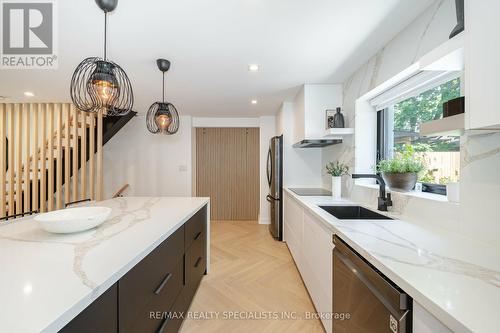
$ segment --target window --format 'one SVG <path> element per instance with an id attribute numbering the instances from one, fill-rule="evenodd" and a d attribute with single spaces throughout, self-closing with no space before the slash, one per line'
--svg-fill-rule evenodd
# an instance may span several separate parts
<path id="1" fill-rule="evenodd" d="M 411 145 L 424 161 L 426 165 L 426 171 L 419 176 L 423 191 L 441 194 L 446 194 L 445 185 L 450 182 L 455 182 L 459 180 L 460 164 L 460 144 L 459 137 L 440 136 L 432 137 L 423 137 L 419 135 L 420 123 L 442 118 L 443 112 L 443 103 L 450 100 L 461 96 L 460 85 L 460 78 L 455 78 L 446 82 L 407 98 L 389 105 L 377 112 L 377 161 L 386 158 L 391 158 L 395 152 L 399 150 L 406 144 Z"/>

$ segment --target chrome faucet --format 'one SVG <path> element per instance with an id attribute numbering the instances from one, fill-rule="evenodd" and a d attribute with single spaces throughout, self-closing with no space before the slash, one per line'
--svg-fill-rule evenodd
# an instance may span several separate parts
<path id="1" fill-rule="evenodd" d="M 388 207 L 393 205 L 391 198 L 391 193 L 386 193 L 386 185 L 383 179 L 380 175 L 374 174 L 352 174 L 352 178 L 354 179 L 365 178 L 373 178 L 377 180 L 379 184 L 378 210 L 381 211 L 388 211 Z"/>

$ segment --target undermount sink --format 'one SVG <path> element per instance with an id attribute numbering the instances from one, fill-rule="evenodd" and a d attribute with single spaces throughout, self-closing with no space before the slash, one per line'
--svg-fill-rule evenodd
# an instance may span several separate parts
<path id="1" fill-rule="evenodd" d="M 386 216 L 375 212 L 360 206 L 318 206 L 333 216 L 341 220 L 392 220 L 392 218 Z"/>

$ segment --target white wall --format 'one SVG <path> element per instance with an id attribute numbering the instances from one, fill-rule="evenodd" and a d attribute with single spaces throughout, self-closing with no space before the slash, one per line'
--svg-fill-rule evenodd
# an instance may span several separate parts
<path id="1" fill-rule="evenodd" d="M 322 153 L 320 148 L 306 148 L 299 149 L 291 147 L 294 143 L 294 123 L 295 115 L 294 104 L 289 102 L 284 102 L 277 114 L 277 122 L 276 127 L 277 131 L 277 135 L 283 134 L 283 148 L 284 170 L 283 179 L 284 187 L 322 187 L 322 179 L 321 175 L 322 165 Z"/>
<path id="2" fill-rule="evenodd" d="M 243 127 L 254 128 L 260 126 L 259 118 L 255 117 L 247 118 L 230 118 L 208 117 L 193 117 L 193 127 L 217 127 L 221 128 L 226 127 L 240 128 Z"/>
<path id="3" fill-rule="evenodd" d="M 111 139 L 104 147 L 104 180 L 105 198 L 110 198 L 114 192 L 126 183 L 130 184 L 130 188 L 125 194 L 129 196 L 191 196 L 195 188 L 195 127 L 260 127 L 260 174 L 259 178 L 260 192 L 260 203 L 259 222 L 265 224 L 270 220 L 269 206 L 266 200 L 268 192 L 268 186 L 266 178 L 266 162 L 269 140 L 276 135 L 276 116 L 265 116 L 253 118 L 193 118 L 189 116 L 181 116 L 179 132 L 174 136 L 153 135 L 147 131 L 144 116 L 139 116 L 134 118 Z"/>
<path id="4" fill-rule="evenodd" d="M 126 183 L 130 184 L 130 188 L 125 194 L 129 196 L 190 196 L 192 187 L 191 146 L 192 135 L 191 116 L 180 116 L 180 128 L 176 135 L 169 136 L 152 134 L 147 130 L 144 116 L 138 116 L 133 119 L 112 138 L 103 148 L 104 162 L 104 180 L 105 198 L 110 198 L 114 192 Z"/>
<path id="5" fill-rule="evenodd" d="M 496 170 L 500 169 L 500 134 L 468 136 L 461 137 L 461 200 L 460 205 L 408 196 L 393 194 L 394 211 L 403 218 L 418 223 L 427 223 L 440 226 L 452 231 L 495 245 L 500 237 L 500 224 L 494 207 L 500 202 L 500 177 L 496 177 Z M 352 75 L 344 84 L 344 109 L 349 123 L 357 120 L 358 115 L 355 107 L 357 99 L 390 78 L 407 68 L 422 56 L 448 39 L 448 35 L 456 23 L 454 0 L 441 0 L 436 2 Z M 355 165 L 355 144 L 354 141 L 342 145 L 325 148 L 323 152 L 323 164 L 332 159 L 347 162 L 353 170 Z M 346 194 L 354 199 L 373 206 L 376 202 L 377 190 L 352 185 L 352 181 L 346 180 Z M 325 176 L 323 183 L 326 188 L 330 180 Z"/>
<path id="6" fill-rule="evenodd" d="M 308 84 L 304 86 L 305 94 L 305 101 L 306 117 L 301 121 L 305 123 L 305 135 L 307 139 L 323 138 L 326 130 L 326 110 L 334 110 L 338 107 L 342 107 L 343 101 L 343 88 L 341 84 Z"/>

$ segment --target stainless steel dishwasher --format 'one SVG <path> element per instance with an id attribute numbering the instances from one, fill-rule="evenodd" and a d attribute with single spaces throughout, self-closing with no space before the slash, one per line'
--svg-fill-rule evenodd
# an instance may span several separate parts
<path id="1" fill-rule="evenodd" d="M 381 332 L 403 333 L 412 332 L 412 299 L 404 292 L 351 248 L 341 239 L 335 235 L 333 239 L 335 246 L 333 253 L 333 333 L 377 333 Z"/>

